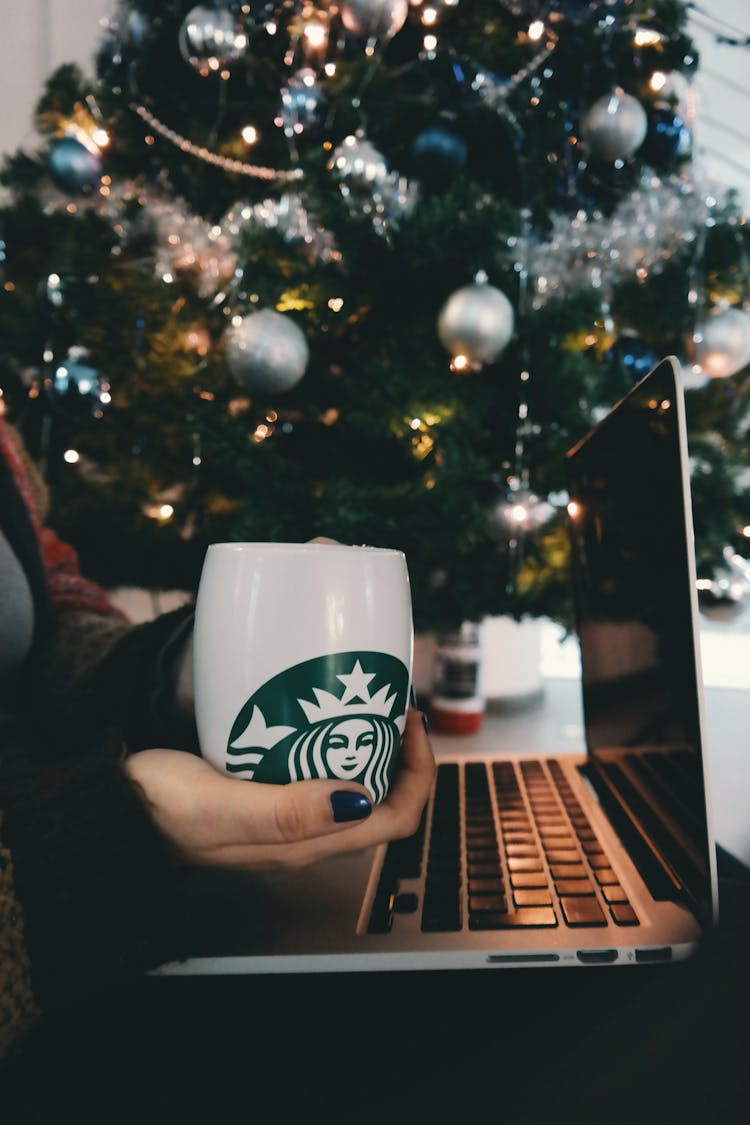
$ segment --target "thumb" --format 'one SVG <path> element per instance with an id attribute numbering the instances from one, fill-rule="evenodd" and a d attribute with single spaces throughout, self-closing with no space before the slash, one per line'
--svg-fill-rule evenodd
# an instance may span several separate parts
<path id="1" fill-rule="evenodd" d="M 222 794 L 223 817 L 234 821 L 235 829 L 231 834 L 237 842 L 252 844 L 274 844 L 299 842 L 342 830 L 368 817 L 372 811 L 372 798 L 364 787 L 339 781 L 323 780 L 305 780 L 278 785 L 255 782 L 239 782 L 235 779 L 227 779 Z"/>

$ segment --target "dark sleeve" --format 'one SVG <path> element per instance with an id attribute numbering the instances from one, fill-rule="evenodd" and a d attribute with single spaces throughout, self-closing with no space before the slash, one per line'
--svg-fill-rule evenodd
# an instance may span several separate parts
<path id="1" fill-rule="evenodd" d="M 112 977 L 129 975 L 183 955 L 181 945 L 185 937 L 181 888 L 183 871 L 149 817 L 144 801 L 122 770 L 119 733 L 99 734 L 87 744 L 52 746 L 21 728 L 5 734 L 0 761 L 0 803 L 3 809 L 3 840 L 13 856 L 16 892 L 24 914 L 26 946 L 30 957 L 33 989 L 42 1009 L 107 984 Z"/>
<path id="2" fill-rule="evenodd" d="M 90 613 L 71 612 L 60 614 L 53 631 L 34 659 L 34 666 L 26 681 L 44 709 L 38 719 L 53 736 L 61 729 L 74 731 L 78 736 L 117 727 L 128 753 L 155 746 L 197 751 L 197 736 L 193 716 L 182 714 L 176 704 L 175 683 L 177 664 L 192 628 L 193 606 L 187 605 L 135 627 L 118 619 Z M 26 710 L 37 711 L 37 701 L 32 696 Z"/>
<path id="3" fill-rule="evenodd" d="M 84 990 L 181 956 L 184 937 L 182 884 L 185 872 L 150 817 L 145 799 L 121 767 L 125 755 L 152 746 L 197 750 L 194 722 L 180 717 L 174 704 L 174 663 L 192 626 L 192 608 L 186 607 L 139 626 L 122 626 L 113 633 L 106 620 L 90 615 L 61 616 L 61 627 L 27 681 L 32 686 L 21 723 L 3 733 L 0 751 L 0 807 L 3 811 L 3 839 L 13 855 L 16 891 L 23 910 L 34 992 L 43 1008 Z"/>

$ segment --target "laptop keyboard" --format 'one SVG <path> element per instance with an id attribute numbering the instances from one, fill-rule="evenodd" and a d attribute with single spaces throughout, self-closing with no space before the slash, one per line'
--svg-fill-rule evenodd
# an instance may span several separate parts
<path id="1" fill-rule="evenodd" d="M 428 821 L 426 810 L 416 834 L 387 846 L 368 926 L 368 933 L 388 933 L 397 914 L 418 912 L 423 933 L 565 927 L 604 927 L 610 920 L 621 926 L 638 925 L 638 918 L 558 761 L 553 759 L 492 762 L 444 763 L 438 766 L 428 841 L 426 837 Z M 419 879 L 423 888 L 421 895 L 402 886 L 405 881 Z"/>

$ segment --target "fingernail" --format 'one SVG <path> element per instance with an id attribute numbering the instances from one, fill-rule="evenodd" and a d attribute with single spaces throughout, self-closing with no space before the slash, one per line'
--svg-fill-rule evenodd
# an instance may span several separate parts
<path id="1" fill-rule="evenodd" d="M 331 796 L 331 804 L 333 812 L 333 818 L 335 822 L 345 822 L 365 819 L 372 812 L 372 805 L 369 799 L 363 794 L 352 791 L 335 791 Z"/>
<path id="2" fill-rule="evenodd" d="M 421 715 L 423 726 L 426 734 L 429 734 L 429 722 L 426 713 L 422 712 Z"/>

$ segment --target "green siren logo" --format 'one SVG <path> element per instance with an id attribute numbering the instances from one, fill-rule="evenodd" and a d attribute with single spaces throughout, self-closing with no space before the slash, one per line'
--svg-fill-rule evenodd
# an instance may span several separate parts
<path id="1" fill-rule="evenodd" d="M 347 652 L 320 657 L 298 664 L 267 681 L 243 706 L 233 724 L 228 741 L 226 771 L 234 775 L 263 782 L 284 783 L 295 780 L 334 777 L 363 784 L 378 802 L 386 795 L 395 763 L 395 756 L 405 725 L 409 673 L 403 662 L 391 655 L 378 652 Z"/>

